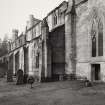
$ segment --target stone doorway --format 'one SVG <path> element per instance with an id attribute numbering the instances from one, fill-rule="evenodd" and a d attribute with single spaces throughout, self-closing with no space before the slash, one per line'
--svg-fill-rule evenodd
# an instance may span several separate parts
<path id="1" fill-rule="evenodd" d="M 100 64 L 93 64 L 91 65 L 92 75 L 92 79 L 93 81 L 97 81 L 100 80 Z"/>

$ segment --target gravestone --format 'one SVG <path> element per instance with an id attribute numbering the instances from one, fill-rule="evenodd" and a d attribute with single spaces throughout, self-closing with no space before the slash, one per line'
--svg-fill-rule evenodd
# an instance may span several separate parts
<path id="1" fill-rule="evenodd" d="M 8 70 L 7 71 L 7 82 L 13 82 L 13 72 L 11 71 L 14 71 L 10 69 Z"/>
<path id="2" fill-rule="evenodd" d="M 16 85 L 20 85 L 23 84 L 23 72 L 20 68 L 17 72 L 16 78 L 17 76 L 17 81 Z"/>

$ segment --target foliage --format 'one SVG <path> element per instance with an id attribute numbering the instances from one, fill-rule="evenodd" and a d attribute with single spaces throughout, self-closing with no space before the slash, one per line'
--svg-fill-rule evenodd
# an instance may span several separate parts
<path id="1" fill-rule="evenodd" d="M 4 41 L 0 40 L 0 57 L 6 55 L 8 52 L 8 36 L 6 34 L 3 40 Z"/>

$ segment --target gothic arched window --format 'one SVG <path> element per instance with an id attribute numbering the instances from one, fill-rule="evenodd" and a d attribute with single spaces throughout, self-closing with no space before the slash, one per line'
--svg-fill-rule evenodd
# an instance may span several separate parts
<path id="1" fill-rule="evenodd" d="M 98 26 L 98 56 L 103 56 L 103 24 L 99 19 Z"/>
<path id="2" fill-rule="evenodd" d="M 93 21 L 91 33 L 92 47 L 92 57 L 101 56 L 103 56 L 103 26 L 102 22 L 98 19 L 98 20 L 97 22 L 95 18 Z"/>
<path id="3" fill-rule="evenodd" d="M 94 21 L 93 21 L 91 33 L 92 43 L 92 57 L 96 57 L 96 53 L 97 49 L 96 44 L 97 40 L 96 39 L 96 26 L 94 25 L 96 25 Z"/>
<path id="4" fill-rule="evenodd" d="M 39 68 L 39 53 L 37 53 L 36 58 L 36 68 Z"/>
<path id="5" fill-rule="evenodd" d="M 57 16 L 58 15 L 54 14 L 54 25 L 57 25 Z"/>

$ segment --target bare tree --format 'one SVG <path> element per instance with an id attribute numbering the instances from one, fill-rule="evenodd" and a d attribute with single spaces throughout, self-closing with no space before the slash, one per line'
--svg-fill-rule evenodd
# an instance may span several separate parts
<path id="1" fill-rule="evenodd" d="M 0 57 L 3 56 L 8 53 L 8 34 L 5 34 L 4 39 L 3 37 L 3 42 L 1 39 L 0 46 Z"/>

